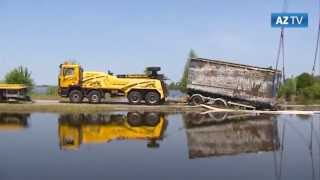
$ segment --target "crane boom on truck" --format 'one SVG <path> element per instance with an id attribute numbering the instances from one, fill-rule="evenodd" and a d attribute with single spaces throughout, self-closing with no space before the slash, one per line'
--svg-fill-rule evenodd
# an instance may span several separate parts
<path id="1" fill-rule="evenodd" d="M 82 67 L 78 64 L 70 63 L 65 63 L 60 65 L 60 71 L 58 83 L 59 85 L 59 95 L 63 97 L 68 97 L 72 103 L 81 103 L 85 97 L 88 99 L 90 103 L 100 103 L 105 96 L 106 93 L 109 93 L 111 97 L 118 96 L 126 96 L 130 104 L 139 104 L 143 102 L 150 105 L 158 104 L 164 102 L 167 94 L 166 87 L 164 80 L 164 76 L 157 73 L 160 71 L 160 67 L 150 67 L 146 69 L 147 73 L 145 74 L 117 75 L 111 73 L 87 71 L 83 71 Z"/>

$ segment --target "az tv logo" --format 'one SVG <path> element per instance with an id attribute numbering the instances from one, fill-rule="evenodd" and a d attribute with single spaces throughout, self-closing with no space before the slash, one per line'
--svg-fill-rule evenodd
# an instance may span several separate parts
<path id="1" fill-rule="evenodd" d="M 272 13 L 271 16 L 271 26 L 274 27 L 281 27 L 285 28 L 289 27 L 303 28 L 308 27 L 308 14 L 306 13 Z"/>

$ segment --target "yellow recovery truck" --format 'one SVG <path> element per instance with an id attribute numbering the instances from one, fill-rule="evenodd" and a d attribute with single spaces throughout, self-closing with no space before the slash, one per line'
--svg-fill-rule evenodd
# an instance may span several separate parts
<path id="1" fill-rule="evenodd" d="M 28 101 L 31 99 L 29 98 L 31 97 L 27 96 L 28 88 L 27 86 L 20 84 L 0 84 L 0 102 L 9 101 L 15 101 L 24 100 Z"/>
<path id="2" fill-rule="evenodd" d="M 126 115 L 122 114 L 69 114 L 61 115 L 59 119 L 59 137 L 60 149 L 65 150 L 78 150 L 81 144 L 94 144 L 107 143 L 113 140 L 148 140 L 147 147 L 150 148 L 156 148 L 160 145 L 156 142 L 162 139 L 167 123 L 163 114 L 159 113 L 146 113 L 130 112 Z"/>
<path id="3" fill-rule="evenodd" d="M 145 74 L 119 75 L 113 75 L 112 73 L 84 71 L 79 64 L 69 63 L 60 64 L 60 71 L 58 83 L 59 85 L 59 95 L 63 97 L 68 97 L 72 103 L 81 103 L 85 97 L 88 99 L 90 103 L 99 103 L 104 98 L 106 93 L 109 93 L 111 97 L 118 96 L 126 96 L 130 104 L 139 104 L 143 102 L 150 105 L 162 103 L 165 101 L 166 93 L 166 86 L 164 82 L 164 76 L 157 73 L 160 69 L 160 67 L 150 67 L 146 69 L 147 73 Z"/>

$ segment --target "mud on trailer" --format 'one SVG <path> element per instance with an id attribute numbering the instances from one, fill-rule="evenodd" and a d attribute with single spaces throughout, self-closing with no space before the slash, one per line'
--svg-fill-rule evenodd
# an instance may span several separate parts
<path id="1" fill-rule="evenodd" d="M 264 68 L 253 66 L 233 63 L 217 60 L 198 58 L 192 58 L 188 69 L 189 71 L 188 75 L 187 92 L 189 96 L 189 103 L 194 105 L 201 104 L 211 104 L 224 107 L 235 106 L 250 109 L 271 109 L 275 107 L 276 103 L 276 97 L 277 91 L 281 77 L 281 72 L 270 68 Z"/>

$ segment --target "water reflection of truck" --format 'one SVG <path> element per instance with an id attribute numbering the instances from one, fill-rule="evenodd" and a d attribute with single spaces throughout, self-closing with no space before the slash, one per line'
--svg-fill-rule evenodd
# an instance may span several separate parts
<path id="1" fill-rule="evenodd" d="M 25 114 L 19 113 L 21 114 L 13 113 L 0 113 L 0 131 L 13 131 L 20 130 L 24 129 L 28 127 L 28 119 L 30 115 L 31 114 Z"/>
<path id="2" fill-rule="evenodd" d="M 267 116 L 254 116 L 250 115 L 245 119 L 243 115 L 239 117 L 235 116 L 234 117 L 222 122 L 218 122 L 208 116 L 208 118 L 204 124 L 198 123 L 198 119 L 193 119 L 196 115 L 192 113 L 184 115 L 189 153 L 189 158 L 195 158 L 216 156 L 233 155 L 244 153 L 257 153 L 263 151 L 274 151 L 279 149 L 279 140 L 277 126 L 277 121 L 270 119 L 273 117 Z M 210 125 L 210 119 L 212 120 Z"/>
<path id="3" fill-rule="evenodd" d="M 77 114 L 79 115 L 71 114 L 61 115 L 59 119 L 59 134 L 60 148 L 64 150 L 78 150 L 81 144 L 95 144 L 106 143 L 115 140 L 148 140 L 147 146 L 151 148 L 160 146 L 157 141 L 162 139 L 162 136 L 167 124 L 164 115 L 160 113 L 144 113 L 130 112 L 125 115 L 123 114 Z"/>

